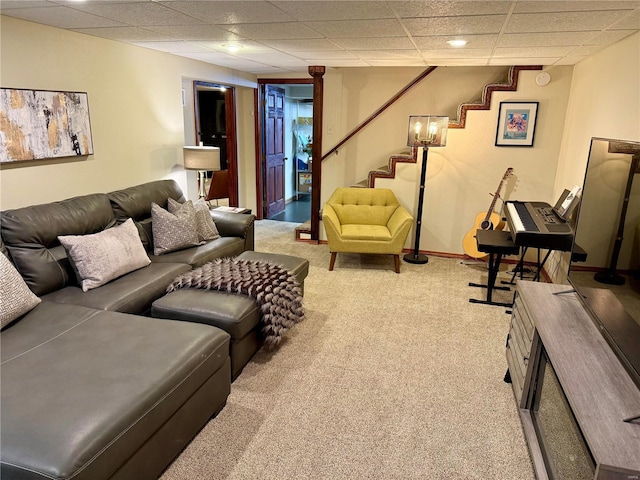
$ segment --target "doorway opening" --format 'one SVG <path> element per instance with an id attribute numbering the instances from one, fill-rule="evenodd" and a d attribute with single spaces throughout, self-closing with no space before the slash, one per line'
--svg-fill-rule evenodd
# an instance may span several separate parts
<path id="1" fill-rule="evenodd" d="M 205 184 L 206 195 L 205 200 L 214 201 L 218 204 L 238 207 L 238 177 L 235 87 L 200 81 L 193 81 L 194 91 L 196 134 L 196 144 L 220 148 L 220 159 L 221 171 L 207 172 L 207 180 Z"/>
<path id="2" fill-rule="evenodd" d="M 282 80 L 270 79 L 259 81 L 259 102 L 263 106 L 259 121 L 259 129 L 261 137 L 260 167 L 262 182 L 262 218 L 303 224 L 311 219 L 312 166 L 313 124 L 313 79 L 290 79 Z"/>

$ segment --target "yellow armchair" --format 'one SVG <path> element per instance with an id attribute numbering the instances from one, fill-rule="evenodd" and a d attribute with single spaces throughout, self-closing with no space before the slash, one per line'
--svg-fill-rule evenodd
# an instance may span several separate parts
<path id="1" fill-rule="evenodd" d="M 333 270 L 337 252 L 348 253 L 389 254 L 394 256 L 396 274 L 400 272 L 400 256 L 414 219 L 405 208 L 401 206 L 391 189 L 373 188 L 354 188 L 344 187 L 336 190 L 324 205 L 322 218 L 331 254 L 329 270 Z"/>

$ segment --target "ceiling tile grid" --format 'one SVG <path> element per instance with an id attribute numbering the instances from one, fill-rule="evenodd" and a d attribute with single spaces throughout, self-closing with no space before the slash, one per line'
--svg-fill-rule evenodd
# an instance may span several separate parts
<path id="1" fill-rule="evenodd" d="M 592 54 L 640 30 L 640 1 L 540 0 L 467 1 L 413 0 L 404 1 L 360 0 L 309 0 L 305 1 L 273 0 L 0 0 L 0 14 L 91 35 L 132 44 L 255 74 L 306 71 L 309 65 L 323 65 L 330 67 L 461 65 L 572 65 Z M 463 48 L 455 48 L 446 42 L 463 39 L 468 43 Z"/>

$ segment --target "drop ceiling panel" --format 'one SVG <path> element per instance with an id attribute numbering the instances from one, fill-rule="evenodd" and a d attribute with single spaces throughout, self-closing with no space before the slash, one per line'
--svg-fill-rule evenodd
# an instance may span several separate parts
<path id="1" fill-rule="evenodd" d="M 323 36 L 331 38 L 378 37 L 407 36 L 399 21 L 395 19 L 378 19 L 376 20 L 333 21 L 319 22 L 307 22 L 307 25 L 312 28 Z"/>
<path id="2" fill-rule="evenodd" d="M 172 40 L 172 38 L 155 32 L 136 27 L 110 27 L 106 28 L 88 28 L 72 29 L 77 32 L 108 39 L 116 40 L 126 42 L 153 41 L 167 41 Z"/>
<path id="3" fill-rule="evenodd" d="M 544 13 L 520 14 L 512 15 L 506 30 L 509 33 L 536 32 L 561 32 L 599 30 L 606 28 L 624 17 L 629 12 L 618 10 L 612 10 L 608 11 L 570 12 Z"/>
<path id="4" fill-rule="evenodd" d="M 336 67 L 418 65 L 426 63 L 437 65 L 520 64 L 571 64 L 640 30 L 640 0 L 626 1 L 569 1 L 539 0 L 470 1 L 410 0 L 406 1 L 354 0 L 345 1 L 319 0 L 293 1 L 289 0 L 229 1 L 207 0 L 88 0 L 84 3 L 70 0 L 0 0 L 0 12 L 5 15 L 180 55 L 200 55 L 199 60 L 249 72 L 269 70 L 306 71 L 306 63 Z M 235 43 L 245 46 L 236 56 L 228 55 L 224 43 Z M 465 48 L 454 49 L 445 42 L 461 38 L 468 42 Z"/>
<path id="5" fill-rule="evenodd" d="M 209 23 L 230 25 L 234 24 L 269 23 L 288 22 L 296 20 L 270 3 L 265 1 L 179 1 L 160 1 L 159 3 L 167 7 L 198 18 Z"/>
<path id="6" fill-rule="evenodd" d="M 630 9 L 636 8 L 640 6 L 640 1 L 602 1 L 575 0 L 571 1 L 520 1 L 516 3 L 514 13 L 547 12 L 591 11 Z"/>
<path id="7" fill-rule="evenodd" d="M 191 25 L 204 23 L 195 17 L 188 16 L 176 11 L 156 3 L 111 3 L 107 4 L 97 3 L 82 3 L 76 2 L 73 8 L 82 11 L 110 19 L 133 26 L 158 25 Z"/>
<path id="8" fill-rule="evenodd" d="M 273 3 L 292 17 L 302 21 L 339 20 L 372 19 L 376 19 L 395 18 L 394 12 L 388 7 L 386 2 L 364 1 L 278 1 Z M 392 4 L 395 2 L 388 2 Z"/>
<path id="9" fill-rule="evenodd" d="M 499 33 L 507 17 L 504 15 L 487 15 L 483 16 L 443 17 L 408 19 L 402 20 L 412 36 L 448 35 L 471 34 L 482 34 Z"/>
<path id="10" fill-rule="evenodd" d="M 541 47 L 581 45 L 596 35 L 597 31 L 586 31 L 582 32 L 556 32 L 534 33 L 519 33 L 505 34 L 500 37 L 497 46 L 502 47 Z"/>
<path id="11" fill-rule="evenodd" d="M 264 40 L 301 39 L 318 38 L 322 38 L 322 35 L 302 24 L 292 23 L 266 23 L 262 24 L 245 24 L 231 25 L 225 26 L 228 30 L 237 34 L 253 39 Z"/>
<path id="12" fill-rule="evenodd" d="M 442 16 L 440 17 L 475 15 L 506 14 L 509 10 L 512 2 L 504 1 L 473 1 L 447 2 L 439 0 L 432 0 L 430 1 L 397 1 L 389 2 L 394 11 L 402 18 L 419 17 L 431 17 Z"/>
<path id="13" fill-rule="evenodd" d="M 365 60 L 386 59 L 422 59 L 422 57 L 418 51 L 414 50 L 361 50 L 356 52 L 357 56 Z"/>
<path id="14" fill-rule="evenodd" d="M 133 43 L 143 47 L 165 52 L 170 53 L 209 53 L 211 50 L 193 43 L 182 41 L 163 41 L 159 42 L 147 41 L 133 42 Z"/>
<path id="15" fill-rule="evenodd" d="M 350 50 L 389 49 L 410 49 L 415 47 L 408 37 L 380 37 L 378 38 L 364 37 L 358 38 L 338 38 L 332 39 L 336 44 L 345 49 Z"/>
<path id="16" fill-rule="evenodd" d="M 171 37 L 184 40 L 218 40 L 235 41 L 242 40 L 245 38 L 213 25 L 195 25 L 193 26 L 153 26 L 145 27 L 147 30 L 152 31 Z"/>
<path id="17" fill-rule="evenodd" d="M 496 48 L 492 56 L 499 58 L 504 57 L 525 57 L 529 58 L 542 56 L 547 57 L 561 57 L 566 55 L 577 47 L 574 46 L 561 46 L 557 47 L 522 47 Z"/>
<path id="18" fill-rule="evenodd" d="M 124 25 L 120 22 L 104 18 L 87 13 L 59 6 L 51 6 L 53 7 L 36 8 L 2 9 L 2 14 L 34 22 L 48 25 L 60 28 L 68 29 L 92 27 L 107 27 Z"/>
<path id="19" fill-rule="evenodd" d="M 499 35 L 495 34 L 487 34 L 485 35 L 458 35 L 450 36 L 444 35 L 418 37 L 414 35 L 413 39 L 417 47 L 422 50 L 431 49 L 453 48 L 446 42 L 453 40 L 464 38 L 467 42 L 466 48 L 472 48 L 470 49 L 492 47 L 496 44 Z"/>
<path id="20" fill-rule="evenodd" d="M 620 20 L 611 26 L 611 29 L 619 30 L 628 29 L 632 29 L 637 31 L 640 26 L 640 9 L 630 13 Z"/>
<path id="21" fill-rule="evenodd" d="M 488 59 L 491 55 L 492 49 L 488 48 L 482 49 L 457 49 L 450 48 L 446 49 L 432 49 L 420 52 L 427 60 L 431 59 L 446 58 L 481 58 Z"/>

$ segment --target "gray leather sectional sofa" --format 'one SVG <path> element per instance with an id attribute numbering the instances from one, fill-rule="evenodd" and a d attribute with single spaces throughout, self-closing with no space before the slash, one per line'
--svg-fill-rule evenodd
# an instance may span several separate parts
<path id="1" fill-rule="evenodd" d="M 253 248 L 253 216 L 211 212 L 221 237 L 205 244 L 158 256 L 149 254 L 150 264 L 85 293 L 79 286 L 74 269 L 57 237 L 61 235 L 83 235 L 97 233 L 132 217 L 147 251 L 152 252 L 150 211 L 151 201 L 165 208 L 170 197 L 182 203 L 185 199 L 174 181 L 158 181 L 106 194 L 93 194 L 52 203 L 0 212 L 3 254 L 8 256 L 31 290 L 42 300 L 36 307 L 4 328 L 1 333 L 0 477 L 4 480 L 41 479 L 155 479 L 212 416 L 222 410 L 230 390 L 229 334 L 220 329 L 197 323 L 149 318 L 152 302 L 164 295 L 167 285 L 178 275 L 215 258 L 234 256 Z"/>

